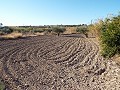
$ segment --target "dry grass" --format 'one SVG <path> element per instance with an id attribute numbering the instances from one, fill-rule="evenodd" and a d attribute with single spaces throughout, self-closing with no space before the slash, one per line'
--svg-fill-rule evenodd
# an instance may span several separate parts
<path id="1" fill-rule="evenodd" d="M 120 55 L 116 55 L 113 57 L 112 58 L 118 65 L 120 65 Z"/>
<path id="2" fill-rule="evenodd" d="M 76 31 L 77 27 L 66 27 L 66 32 L 65 30 L 64 34 L 69 34 L 76 33 Z"/>
<path id="3" fill-rule="evenodd" d="M 34 34 L 38 36 L 41 35 L 46 35 L 46 33 L 44 32 L 40 33 L 38 32 Z"/>
<path id="4" fill-rule="evenodd" d="M 22 37 L 22 33 L 13 32 L 13 33 L 5 35 L 2 35 L 0 38 L 5 39 L 13 39 Z"/>
<path id="5" fill-rule="evenodd" d="M 14 39 L 24 37 L 34 36 L 45 35 L 47 33 L 42 32 L 44 33 L 40 33 L 30 34 L 25 34 L 23 35 L 22 33 L 14 32 L 10 34 L 2 35 L 1 34 L 0 39 Z"/>

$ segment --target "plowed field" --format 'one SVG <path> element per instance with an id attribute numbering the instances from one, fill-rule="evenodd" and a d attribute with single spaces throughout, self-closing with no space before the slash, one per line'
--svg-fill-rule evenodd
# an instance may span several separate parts
<path id="1" fill-rule="evenodd" d="M 21 39 L 11 40 L 4 40 L 0 41 L 0 76 L 6 85 L 8 89 L 6 90 L 60 90 L 120 90 L 120 77 L 118 77 L 120 75 L 120 70 L 114 65 L 103 58 L 99 53 L 99 48 L 97 44 L 92 40 L 84 38 L 82 38 L 78 36 L 71 36 L 67 35 L 69 36 L 45 36 L 29 37 Z M 119 75 L 115 77 L 114 77 L 117 73 Z M 113 70 L 117 70 L 116 71 L 112 73 Z"/>

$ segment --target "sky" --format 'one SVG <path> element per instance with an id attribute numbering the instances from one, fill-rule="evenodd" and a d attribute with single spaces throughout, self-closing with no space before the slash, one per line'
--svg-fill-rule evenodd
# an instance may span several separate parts
<path id="1" fill-rule="evenodd" d="M 119 11 L 120 13 L 120 0 L 0 0 L 0 23 L 3 23 L 3 25 L 7 26 L 11 26 L 30 25 L 56 25 L 61 24 L 65 25 L 82 24 L 90 24 L 91 20 L 94 22 L 97 19 L 103 19 L 111 14 L 118 14 Z"/>

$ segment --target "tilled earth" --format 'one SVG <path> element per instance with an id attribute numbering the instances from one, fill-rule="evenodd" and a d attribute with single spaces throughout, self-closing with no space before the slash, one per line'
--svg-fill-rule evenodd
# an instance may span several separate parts
<path id="1" fill-rule="evenodd" d="M 0 41 L 0 76 L 6 85 L 6 90 L 120 90 L 120 68 L 111 60 L 105 60 L 99 53 L 99 48 L 97 44 L 93 40 L 79 37 L 79 36 L 74 37 L 69 35 L 67 36 L 45 36 L 29 37 L 21 39 L 11 40 L 4 40 Z"/>

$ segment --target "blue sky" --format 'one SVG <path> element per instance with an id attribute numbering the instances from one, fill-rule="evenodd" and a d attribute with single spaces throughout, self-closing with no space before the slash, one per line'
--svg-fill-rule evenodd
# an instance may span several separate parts
<path id="1" fill-rule="evenodd" d="M 89 24 L 91 20 L 96 21 L 94 20 L 100 18 L 104 18 L 109 14 L 118 14 L 118 13 L 120 10 L 120 0 L 0 0 L 0 22 L 4 24 L 5 25 L 48 25 L 65 24 L 81 24 L 86 23 L 84 24 Z"/>

